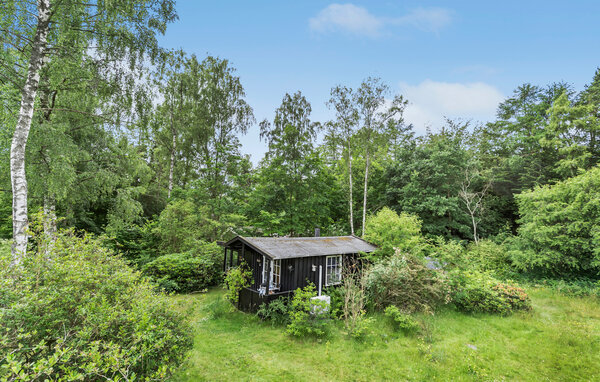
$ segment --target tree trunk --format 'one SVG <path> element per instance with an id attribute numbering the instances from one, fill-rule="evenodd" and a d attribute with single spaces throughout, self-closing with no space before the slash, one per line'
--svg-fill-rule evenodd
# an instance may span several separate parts
<path id="1" fill-rule="evenodd" d="M 169 177 L 168 184 L 168 198 L 170 198 L 173 187 L 174 173 L 175 158 L 176 146 L 176 135 L 174 131 L 173 130 L 172 145 L 170 159 Z"/>
<path id="2" fill-rule="evenodd" d="M 367 197 L 368 184 L 369 166 L 370 162 L 369 151 L 367 147 L 366 152 L 366 163 L 365 168 L 364 187 L 363 204 L 362 227 L 361 237 L 364 237 L 365 233 L 366 219 Z"/>
<path id="3" fill-rule="evenodd" d="M 474 239 L 474 240 L 477 245 L 478 241 L 477 228 L 477 224 L 474 216 L 472 216 L 473 231 Z"/>
<path id="4" fill-rule="evenodd" d="M 47 195 L 44 199 L 44 206 L 43 223 L 44 233 L 45 253 L 47 258 L 50 258 L 52 250 L 56 241 L 57 237 L 57 218 L 55 210 L 56 210 L 56 203 L 55 199 L 53 195 Z"/>
<path id="5" fill-rule="evenodd" d="M 11 181 L 13 197 L 13 230 L 12 263 L 14 267 L 20 265 L 26 252 L 28 237 L 27 231 L 28 227 L 27 204 L 28 194 L 25 167 L 25 155 L 27 142 L 34 110 L 34 105 L 40 79 L 40 70 L 43 64 L 43 57 L 47 42 L 50 16 L 50 0 L 38 0 L 37 4 L 38 16 L 38 21 L 32 47 L 28 68 L 26 81 L 22 92 L 21 105 L 11 146 L 10 162 L 11 172 Z"/>
<path id="6" fill-rule="evenodd" d="M 354 235 L 354 225 L 353 218 L 354 220 L 353 213 L 353 192 L 352 169 L 352 162 L 351 147 L 349 142 L 348 144 L 348 164 L 349 186 L 349 219 L 350 223 L 351 235 Z"/>

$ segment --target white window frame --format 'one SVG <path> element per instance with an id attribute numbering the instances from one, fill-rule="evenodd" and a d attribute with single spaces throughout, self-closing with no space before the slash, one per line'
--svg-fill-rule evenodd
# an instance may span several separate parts
<path id="1" fill-rule="evenodd" d="M 277 260 L 273 260 L 271 263 L 271 289 L 280 289 L 281 275 L 281 261 L 282 260 L 278 259 Z M 277 278 L 277 282 L 275 284 L 275 278 Z M 277 272 L 275 271 L 277 268 Z"/>
<path id="2" fill-rule="evenodd" d="M 339 285 L 342 281 L 342 270 L 343 260 L 342 255 L 334 255 L 332 256 L 326 256 L 325 279 L 325 286 Z M 331 274 L 337 274 L 337 281 L 331 283 L 329 279 L 330 278 L 330 268 L 336 272 Z M 330 265 L 328 261 L 331 258 L 336 258 L 336 265 L 332 264 Z"/>
<path id="3" fill-rule="evenodd" d="M 279 259 L 273 261 L 268 259 L 263 254 L 263 259 L 262 282 L 263 284 L 267 282 L 267 265 L 270 261 L 270 281 L 269 290 L 276 290 L 280 289 L 281 275 L 281 260 Z M 274 282 L 276 276 L 277 278 L 277 283 Z M 275 268 L 277 268 L 277 273 L 275 272 Z"/>

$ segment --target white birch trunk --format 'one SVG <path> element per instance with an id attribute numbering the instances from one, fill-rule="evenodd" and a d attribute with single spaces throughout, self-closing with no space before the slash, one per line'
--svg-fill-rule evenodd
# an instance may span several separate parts
<path id="1" fill-rule="evenodd" d="M 364 237 L 365 233 L 366 222 L 366 218 L 367 196 L 368 184 L 369 166 L 370 162 L 369 151 L 367 147 L 366 152 L 366 164 L 365 169 L 364 186 L 363 205 L 362 226 L 362 230 L 361 237 Z"/>
<path id="2" fill-rule="evenodd" d="M 25 155 L 27 142 L 34 110 L 34 105 L 40 78 L 40 70 L 43 64 L 43 57 L 47 42 L 50 14 L 50 0 L 38 0 L 37 4 L 38 16 L 38 21 L 29 62 L 26 81 L 22 93 L 21 105 L 11 146 L 10 162 L 13 199 L 13 232 L 12 263 L 14 267 L 20 265 L 26 252 L 28 237 L 27 231 L 28 227 L 27 204 L 28 194 L 25 167 Z"/>
<path id="3" fill-rule="evenodd" d="M 176 144 L 176 136 L 173 132 L 172 145 L 170 159 L 169 177 L 168 186 L 168 198 L 170 198 L 173 187 L 174 173 L 175 158 Z"/>

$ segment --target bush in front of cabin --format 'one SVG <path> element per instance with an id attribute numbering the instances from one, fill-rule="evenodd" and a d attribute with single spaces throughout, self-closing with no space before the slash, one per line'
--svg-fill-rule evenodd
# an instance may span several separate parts
<path id="1" fill-rule="evenodd" d="M 157 284 L 159 288 L 168 292 L 187 293 L 201 291 L 210 286 L 219 284 L 222 280 L 222 252 L 219 246 L 215 243 L 197 242 L 195 250 L 183 253 L 163 255 L 148 263 L 143 268 L 143 273 L 148 276 Z"/>
<path id="2" fill-rule="evenodd" d="M 411 315 L 401 311 L 399 308 L 393 305 L 391 305 L 386 308 L 384 312 L 385 316 L 389 318 L 395 330 L 398 330 L 408 334 L 411 334 L 419 332 L 421 328 L 419 322 L 414 319 Z"/>
<path id="3" fill-rule="evenodd" d="M 9 268 L 10 253 L 4 250 L 0 256 L 0 380 L 25 380 L 32 381 L 55 380 L 165 380 L 184 359 L 192 344 L 191 328 L 166 297 L 153 291 L 154 287 L 133 270 L 121 259 L 90 236 L 78 237 L 71 232 L 60 233 L 49 254 L 44 250 L 46 246 L 38 236 L 33 236 L 32 248 L 20 268 Z"/>
<path id="4" fill-rule="evenodd" d="M 274 325 L 286 325 L 290 323 L 289 302 L 289 298 L 285 297 L 281 297 L 274 300 L 269 303 L 262 303 L 257 311 L 257 315 L 261 320 L 266 321 L 270 321 Z"/>
<path id="5" fill-rule="evenodd" d="M 225 287 L 227 291 L 225 298 L 229 301 L 234 305 L 238 304 L 240 291 L 244 288 L 249 286 L 252 274 L 245 263 L 242 263 L 240 266 L 231 268 L 228 270 L 225 276 Z"/>
<path id="6" fill-rule="evenodd" d="M 346 269 L 343 276 L 342 285 L 338 288 L 341 294 L 342 301 L 341 303 L 342 317 L 348 334 L 356 339 L 362 339 L 368 334 L 373 318 L 366 315 L 366 276 L 368 269 L 362 267 L 356 270 Z"/>
<path id="7" fill-rule="evenodd" d="M 447 302 L 449 297 L 449 291 L 446 277 L 442 272 L 427 268 L 423 260 L 417 256 L 403 254 L 397 250 L 395 255 L 376 264 L 372 267 L 367 276 L 366 285 L 368 300 L 376 309 L 382 310 L 391 304 L 408 313 L 417 311 L 432 312 L 438 306 Z"/>
<path id="8" fill-rule="evenodd" d="M 312 300 L 317 295 L 314 284 L 311 283 L 302 289 L 300 288 L 296 289 L 289 305 L 289 312 L 290 322 L 287 326 L 287 333 L 296 337 L 324 337 L 330 334 L 329 312 L 325 302 Z"/>
<path id="9" fill-rule="evenodd" d="M 531 303 L 529 298 L 522 288 L 511 285 L 501 283 L 488 273 L 471 270 L 465 271 L 455 270 L 451 274 L 452 301 L 458 310 L 471 313 L 491 313 L 507 315 L 517 310 L 527 310 L 531 309 Z"/>

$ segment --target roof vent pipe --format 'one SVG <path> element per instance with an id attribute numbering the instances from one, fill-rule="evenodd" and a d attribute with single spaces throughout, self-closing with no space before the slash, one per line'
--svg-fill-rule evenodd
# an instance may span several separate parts
<path id="1" fill-rule="evenodd" d="M 320 228 L 315 228 L 315 231 L 314 236 L 316 237 L 320 237 Z"/>

